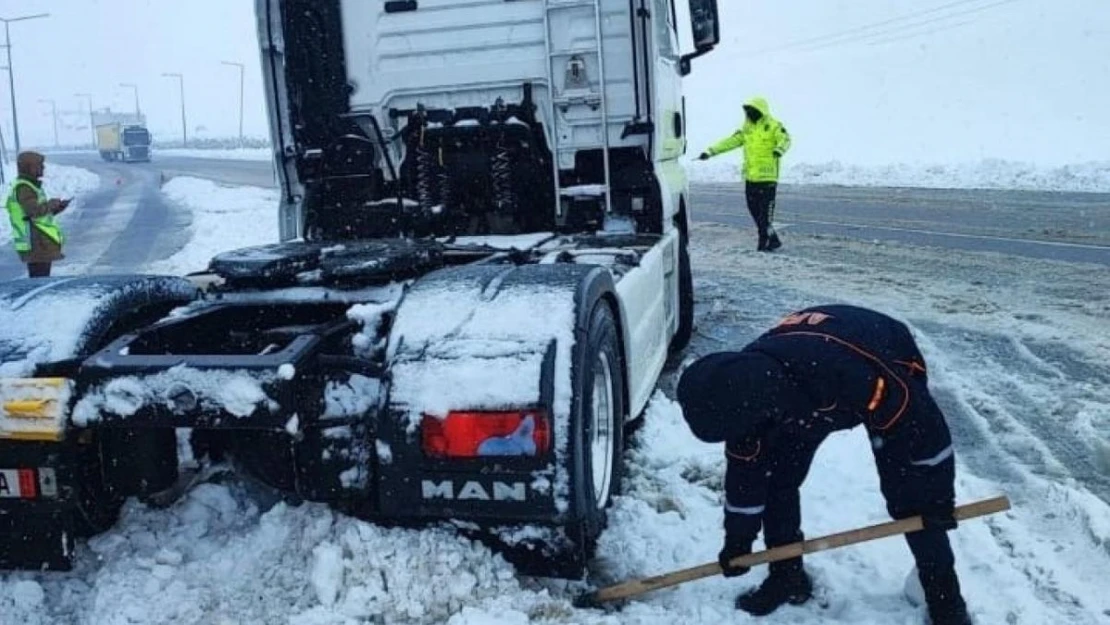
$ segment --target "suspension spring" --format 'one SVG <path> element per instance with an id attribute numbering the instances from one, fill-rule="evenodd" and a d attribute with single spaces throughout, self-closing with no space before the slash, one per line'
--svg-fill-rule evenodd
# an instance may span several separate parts
<path id="1" fill-rule="evenodd" d="M 439 157 L 439 166 L 436 170 L 436 180 L 438 189 L 438 200 L 443 212 L 446 213 L 451 212 L 453 199 L 452 184 L 448 170 L 442 163 L 442 156 Z"/>
<path id="2" fill-rule="evenodd" d="M 498 212 L 502 213 L 509 212 L 515 212 L 516 202 L 513 186 L 511 153 L 503 141 L 499 141 L 495 148 L 494 154 L 491 160 L 491 174 L 494 203 Z"/>
<path id="3" fill-rule="evenodd" d="M 431 211 L 438 203 L 438 197 L 435 173 L 436 164 L 434 155 L 422 141 L 417 146 L 416 158 L 417 172 L 416 188 L 418 201 L 423 211 Z"/>

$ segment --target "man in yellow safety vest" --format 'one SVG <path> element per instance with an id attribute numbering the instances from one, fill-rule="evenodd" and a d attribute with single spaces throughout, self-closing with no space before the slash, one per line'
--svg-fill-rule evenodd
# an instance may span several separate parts
<path id="1" fill-rule="evenodd" d="M 12 185 L 6 204 L 11 224 L 14 247 L 22 262 L 27 264 L 29 277 L 46 277 L 50 275 L 52 263 L 64 257 L 62 251 L 64 236 L 55 216 L 67 208 L 72 199 L 49 199 L 42 187 L 45 157 L 37 152 L 25 151 L 17 156 L 17 176 Z"/>

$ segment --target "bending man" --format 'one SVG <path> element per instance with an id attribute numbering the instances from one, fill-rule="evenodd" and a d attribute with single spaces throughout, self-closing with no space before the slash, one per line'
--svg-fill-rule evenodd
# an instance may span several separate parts
<path id="1" fill-rule="evenodd" d="M 711 353 L 690 365 L 681 376 L 676 394 L 692 433 L 705 442 L 724 442 L 727 461 L 725 484 L 725 543 L 719 559 L 727 577 L 747 573 L 728 566 L 730 560 L 749 553 L 761 526 L 768 549 L 802 540 L 799 490 L 820 444 L 831 432 L 866 426 L 888 511 L 895 520 L 921 514 L 926 528 L 906 535 L 924 591 L 932 625 L 966 625 L 970 623 L 955 569 L 954 557 L 946 532 L 954 527 L 954 451 L 946 419 L 928 391 L 925 361 L 905 324 L 873 310 L 844 305 L 810 307 L 790 315 L 738 352 Z M 769 564 L 770 574 L 758 589 L 736 598 L 737 607 L 755 615 L 766 615 L 785 603 L 802 604 L 812 596 L 812 583 L 799 558 Z"/>

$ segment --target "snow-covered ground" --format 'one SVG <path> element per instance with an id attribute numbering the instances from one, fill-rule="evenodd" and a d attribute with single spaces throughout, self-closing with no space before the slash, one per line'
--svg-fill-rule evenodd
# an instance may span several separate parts
<path id="1" fill-rule="evenodd" d="M 175 177 L 162 186 L 162 191 L 170 199 L 188 208 L 193 215 L 189 242 L 173 256 L 152 264 L 147 270 L 156 273 L 181 274 L 206 269 L 211 258 L 220 252 L 278 241 L 278 190 L 253 187 L 228 187 L 206 180 L 189 177 Z"/>
<path id="2" fill-rule="evenodd" d="M 68 209 L 58 217 L 63 229 L 69 221 L 75 219 L 82 208 L 82 194 L 95 189 L 100 185 L 100 177 L 87 170 L 76 167 L 53 164 L 47 158 L 43 180 L 43 188 L 51 198 L 74 198 Z M 16 173 L 15 164 L 2 163 L 5 184 L 3 194 L 6 200 Z M 0 221 L 0 240 L 5 242 L 10 241 L 11 226 L 6 214 Z"/>
<path id="3" fill-rule="evenodd" d="M 958 496 L 962 502 L 1006 493 L 1014 504 L 1011 512 L 963 523 L 953 536 L 965 593 L 979 623 L 1093 625 L 1110 619 L 1104 576 L 1110 568 L 1110 402 L 1110 337 L 1104 330 L 1110 311 L 1110 276 L 1098 267 L 786 234 L 787 247 L 773 256 L 747 251 L 752 232 L 719 225 L 696 225 L 693 234 L 699 329 L 687 357 L 745 343 L 792 308 L 825 301 L 848 301 L 874 306 L 910 322 L 930 363 L 931 383 L 951 421 L 958 448 Z M 202 485 L 166 511 L 129 503 L 117 527 L 81 546 L 77 571 L 63 574 L 11 573 L 0 575 L 0 624 L 91 623 L 280 623 L 318 625 L 366 623 L 475 625 L 540 623 L 593 625 L 746 622 L 731 606 L 732 596 L 763 578 L 760 570 L 738 580 L 708 579 L 641 597 L 617 613 L 572 608 L 568 584 L 519 576 L 500 557 L 447 529 L 386 529 L 332 513 L 323 506 L 275 504 L 268 494 L 237 480 Z M 689 435 L 677 406 L 664 394 L 674 380 L 668 373 L 628 451 L 629 472 L 595 563 L 595 583 L 606 584 L 713 561 L 720 546 L 723 453 Z M 815 555 L 807 559 L 820 587 L 819 600 L 760 619 L 768 625 L 834 623 L 917 625 L 923 614 L 903 598 L 903 584 L 912 562 L 903 541 L 895 538 Z M 803 491 L 804 529 L 810 537 L 886 520 L 869 446 L 861 430 L 834 435 L 821 450 Z M 227 188 L 180 177 L 165 185 L 166 193 L 197 211 L 195 240 L 167 264 L 196 270 L 216 251 L 276 239 L 272 191 Z"/>

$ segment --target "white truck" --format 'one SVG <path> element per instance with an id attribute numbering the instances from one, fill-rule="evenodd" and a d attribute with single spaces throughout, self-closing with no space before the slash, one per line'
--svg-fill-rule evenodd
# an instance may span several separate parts
<path id="1" fill-rule="evenodd" d="M 625 428 L 641 417 L 670 354 L 685 347 L 692 331 L 694 298 L 689 255 L 689 193 L 681 158 L 686 147 L 682 75 L 720 40 L 715 0 L 411 0 L 255 0 L 268 106 L 280 182 L 281 242 L 220 254 L 205 271 L 186 277 L 123 276 L 12 281 L 0 291 L 0 403 L 0 470 L 10 477 L 8 498 L 0 498 L 0 566 L 66 569 L 74 534 L 108 527 L 126 496 L 161 502 L 185 479 L 178 460 L 179 432 L 189 431 L 192 458 L 233 465 L 280 491 L 383 523 L 449 522 L 488 541 L 528 573 L 579 576 L 606 524 L 608 505 L 621 487 Z M 67 309 L 66 331 L 27 324 L 28 314 Z"/>

